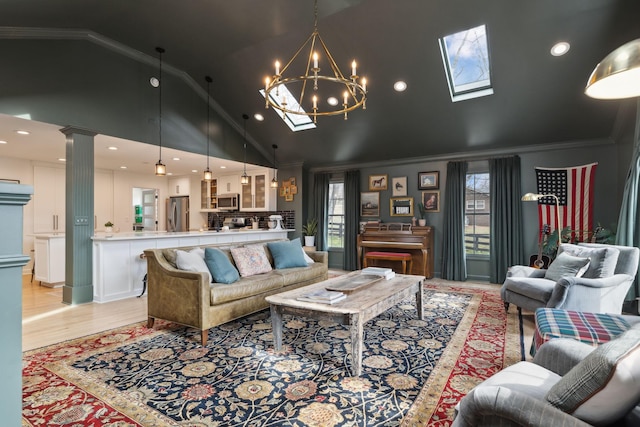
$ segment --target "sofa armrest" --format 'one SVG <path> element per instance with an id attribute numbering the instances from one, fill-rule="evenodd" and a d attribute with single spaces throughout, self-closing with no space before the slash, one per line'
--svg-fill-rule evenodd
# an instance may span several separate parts
<path id="1" fill-rule="evenodd" d="M 506 277 L 523 277 L 540 278 L 544 278 L 547 271 L 546 269 L 539 269 L 527 266 L 520 265 L 516 265 L 508 268 L 507 272 Z"/>
<path id="2" fill-rule="evenodd" d="M 210 306 L 210 286 L 207 275 L 201 272 L 190 272 L 177 269 L 167 262 L 160 249 L 144 250 L 147 262 L 147 295 L 148 317 L 164 319 L 201 329 L 206 323 L 205 319 L 206 313 L 205 307 Z"/>
<path id="3" fill-rule="evenodd" d="M 316 262 L 326 264 L 328 265 L 328 252 L 326 251 L 308 251 L 306 254 Z"/>
<path id="4" fill-rule="evenodd" d="M 563 376 L 596 348 L 586 343 L 569 338 L 555 338 L 546 342 L 537 350 L 532 363 L 537 364 L 561 376 Z"/>
<path id="5" fill-rule="evenodd" d="M 590 425 L 554 407 L 545 401 L 534 398 L 521 392 L 498 386 L 485 386 L 479 385 L 460 401 L 458 413 L 451 427 L 473 427 L 502 425 L 533 426 L 541 426 L 586 427 Z"/>
<path id="6" fill-rule="evenodd" d="M 547 307 L 579 311 L 610 313 L 620 314 L 625 297 L 633 281 L 633 277 L 626 274 L 616 274 L 610 277 L 602 278 L 564 277 L 557 281 L 553 290 L 551 297 L 547 303 Z"/>

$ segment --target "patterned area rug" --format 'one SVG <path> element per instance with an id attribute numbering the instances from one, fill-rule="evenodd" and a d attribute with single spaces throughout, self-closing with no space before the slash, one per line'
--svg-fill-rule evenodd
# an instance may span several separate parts
<path id="1" fill-rule="evenodd" d="M 268 310 L 212 329 L 207 347 L 199 346 L 199 332 L 166 322 L 156 322 L 156 329 L 149 330 L 142 323 L 24 353 L 23 364 L 23 425 L 40 426 L 170 426 L 445 426 L 451 423 L 454 405 L 477 383 L 520 359 L 517 316 L 505 314 L 497 286 L 451 286 L 430 280 L 425 287 L 425 320 L 416 319 L 415 301 L 407 300 L 366 324 L 362 377 L 351 377 L 350 339 L 347 328 L 331 322 L 285 317 L 284 337 L 285 351 L 274 354 Z"/>

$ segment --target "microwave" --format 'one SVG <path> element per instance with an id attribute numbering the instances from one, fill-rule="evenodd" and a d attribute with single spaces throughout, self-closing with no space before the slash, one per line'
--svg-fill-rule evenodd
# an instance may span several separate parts
<path id="1" fill-rule="evenodd" d="M 239 209 L 239 193 L 229 193 L 227 194 L 221 194 L 217 196 L 218 209 L 222 211 L 234 211 Z"/>

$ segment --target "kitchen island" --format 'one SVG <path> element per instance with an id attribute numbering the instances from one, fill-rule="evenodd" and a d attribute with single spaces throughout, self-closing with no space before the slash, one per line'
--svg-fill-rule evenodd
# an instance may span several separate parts
<path id="1" fill-rule="evenodd" d="M 261 229 L 234 229 L 226 231 L 154 232 L 100 233 L 92 237 L 93 243 L 93 275 L 94 297 L 93 301 L 101 303 L 137 296 L 143 292 L 143 283 L 146 273 L 146 261 L 143 256 L 143 251 L 147 249 L 205 245 L 270 240 L 287 238 L 290 229 L 275 230 Z"/>

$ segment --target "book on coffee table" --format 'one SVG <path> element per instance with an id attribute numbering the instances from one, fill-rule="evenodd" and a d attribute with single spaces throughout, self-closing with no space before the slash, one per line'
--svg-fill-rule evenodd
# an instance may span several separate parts
<path id="1" fill-rule="evenodd" d="M 342 300 L 346 298 L 345 294 L 341 292 L 322 289 L 320 289 L 301 296 L 296 299 L 300 301 L 322 303 L 329 304 L 333 304 Z"/>
<path id="2" fill-rule="evenodd" d="M 387 280 L 391 279 L 391 278 L 395 277 L 395 273 L 391 268 L 371 267 L 365 267 L 361 272 L 361 274 L 367 274 L 379 276 L 383 277 Z"/>

